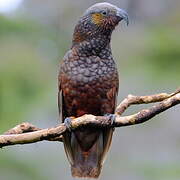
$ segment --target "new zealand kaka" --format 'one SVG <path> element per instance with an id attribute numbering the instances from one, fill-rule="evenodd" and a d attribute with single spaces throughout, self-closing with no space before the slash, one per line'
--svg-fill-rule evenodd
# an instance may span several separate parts
<path id="1" fill-rule="evenodd" d="M 58 79 L 59 89 L 58 98 L 59 110 L 62 121 L 68 125 L 73 118 L 81 116 L 85 114 L 91 114 L 101 116 L 109 114 L 113 114 L 115 110 L 119 84 L 117 68 L 112 55 L 110 44 L 112 31 L 113 31 L 120 21 L 124 19 L 128 23 L 128 16 L 125 11 L 109 3 L 97 3 L 86 10 L 82 17 L 79 20 L 75 27 L 73 37 L 71 49 L 66 53 L 61 64 Z M 109 149 L 111 143 L 113 132 L 113 128 L 100 129 L 92 128 L 84 128 L 79 129 L 66 132 L 63 136 L 64 147 L 68 159 L 71 165 L 72 176 L 79 177 L 98 178 L 106 155 Z"/>

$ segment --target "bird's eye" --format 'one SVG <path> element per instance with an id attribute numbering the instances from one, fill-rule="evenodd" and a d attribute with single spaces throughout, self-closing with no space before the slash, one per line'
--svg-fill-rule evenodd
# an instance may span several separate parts
<path id="1" fill-rule="evenodd" d="M 104 15 L 107 15 L 107 11 L 102 11 L 103 16 Z"/>

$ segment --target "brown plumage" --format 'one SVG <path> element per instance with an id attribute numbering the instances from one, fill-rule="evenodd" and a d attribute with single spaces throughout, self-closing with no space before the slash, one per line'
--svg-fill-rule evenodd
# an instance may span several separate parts
<path id="1" fill-rule="evenodd" d="M 111 34 L 117 24 L 123 19 L 124 19 L 128 22 L 127 14 L 122 10 L 108 3 L 98 3 L 88 9 L 80 19 L 75 28 L 73 38 L 72 47 L 66 54 L 63 59 L 60 69 L 58 80 L 59 84 L 59 95 L 58 93 L 59 109 L 61 114 L 62 122 L 69 116 L 73 121 L 73 117 L 78 117 L 87 114 L 100 115 L 113 114 L 115 110 L 119 84 L 118 75 L 115 63 L 112 56 L 110 45 Z M 105 156 L 110 146 L 113 132 L 112 128 L 103 129 L 89 128 L 83 128 L 69 132 L 66 132 L 63 136 L 66 154 L 71 165 L 72 176 L 77 177 L 85 177 L 96 178 L 99 176 Z"/>

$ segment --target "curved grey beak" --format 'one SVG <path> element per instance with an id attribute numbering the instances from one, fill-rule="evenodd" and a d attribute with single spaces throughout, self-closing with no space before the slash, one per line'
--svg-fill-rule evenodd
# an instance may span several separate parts
<path id="1" fill-rule="evenodd" d="M 118 8 L 117 7 L 117 11 L 116 15 L 122 19 L 124 19 L 127 25 L 129 24 L 129 20 L 127 12 L 122 9 Z"/>

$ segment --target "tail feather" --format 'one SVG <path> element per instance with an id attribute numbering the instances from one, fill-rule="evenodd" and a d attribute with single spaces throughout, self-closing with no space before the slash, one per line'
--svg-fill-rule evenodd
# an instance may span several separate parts
<path id="1" fill-rule="evenodd" d="M 82 151 L 81 147 L 76 143 L 76 149 L 74 149 L 74 162 L 71 166 L 71 170 L 73 178 L 74 177 L 83 177 L 94 178 L 98 178 L 100 174 L 102 166 L 101 161 L 100 163 L 100 158 L 102 154 L 103 146 L 103 137 L 101 132 L 96 142 L 87 152 Z"/>
<path id="2" fill-rule="evenodd" d="M 75 133 L 71 132 L 71 135 L 68 143 L 66 143 L 66 139 L 69 137 L 65 136 L 65 142 L 64 144 L 66 153 L 71 165 L 71 172 L 73 177 L 84 178 L 98 178 L 101 172 L 103 162 L 110 146 L 113 132 L 113 129 L 106 129 L 108 130 L 101 131 L 96 141 L 91 148 L 87 151 L 83 151 L 79 144 L 79 143 L 75 135 Z"/>
<path id="3" fill-rule="evenodd" d="M 71 164 L 73 164 L 74 159 L 73 156 L 71 142 L 71 133 L 70 132 L 66 132 L 63 136 L 64 147 L 68 160 L 70 163 Z"/>
<path id="4" fill-rule="evenodd" d="M 104 146 L 103 152 L 101 158 L 102 164 L 103 164 L 106 158 L 106 156 L 108 152 L 112 141 L 112 137 L 114 130 L 114 128 L 111 128 L 104 130 L 103 135 L 103 141 L 104 145 L 103 148 Z"/>

